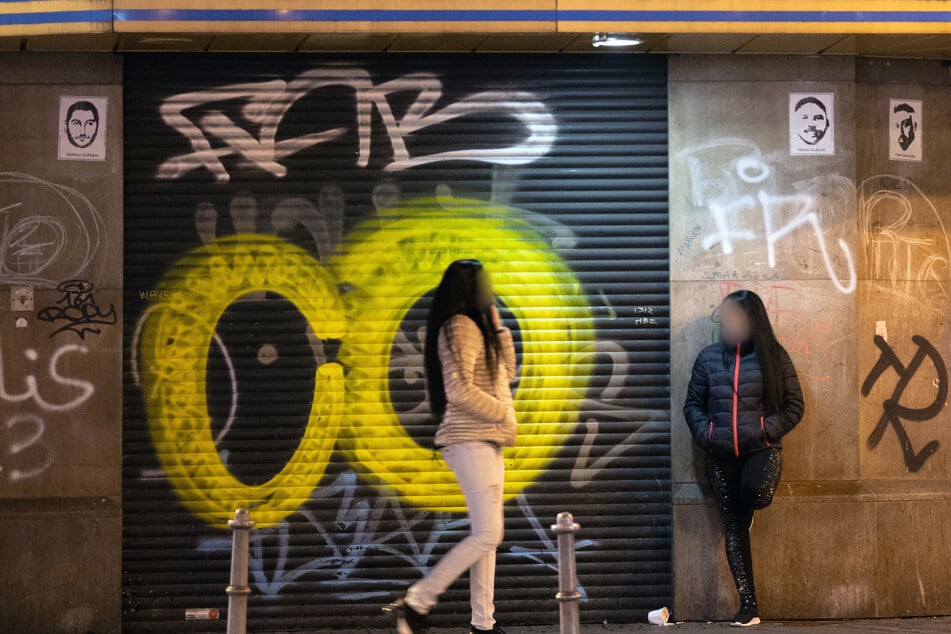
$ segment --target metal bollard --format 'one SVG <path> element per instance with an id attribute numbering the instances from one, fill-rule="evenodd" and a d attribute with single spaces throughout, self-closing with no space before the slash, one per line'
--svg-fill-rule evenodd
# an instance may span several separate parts
<path id="1" fill-rule="evenodd" d="M 247 622 L 247 608 L 248 596 L 251 591 L 248 585 L 249 532 L 255 526 L 247 509 L 240 508 L 235 511 L 234 520 L 229 520 L 228 525 L 233 531 L 230 583 L 226 590 L 229 597 L 228 604 L 227 634 L 246 634 Z"/>
<path id="2" fill-rule="evenodd" d="M 578 531 L 580 526 L 574 522 L 572 514 L 567 512 L 558 513 L 555 524 L 551 526 L 551 530 L 557 535 L 558 547 L 559 582 L 559 591 L 556 595 L 560 610 L 560 634 L 580 634 L 580 619 L 579 606 L 580 594 L 577 590 L 577 584 L 574 533 Z"/>

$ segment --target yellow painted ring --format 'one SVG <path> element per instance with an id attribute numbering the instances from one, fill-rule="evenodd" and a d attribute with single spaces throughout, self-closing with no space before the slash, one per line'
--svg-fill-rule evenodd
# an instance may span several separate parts
<path id="1" fill-rule="evenodd" d="M 206 523 L 225 529 L 236 507 L 250 508 L 258 527 L 273 526 L 298 509 L 310 496 L 324 472 L 336 442 L 344 404 L 344 378 L 340 364 L 325 363 L 316 370 L 314 394 L 309 419 L 297 449 L 279 473 L 261 485 L 248 485 L 235 478 L 221 461 L 213 439 L 206 397 L 206 363 L 217 323 L 230 304 L 253 291 L 268 291 L 280 294 L 296 306 L 319 338 L 341 338 L 345 331 L 345 313 L 334 278 L 305 250 L 270 236 L 252 234 L 228 237 L 189 252 L 166 272 L 164 279 L 168 294 L 155 304 L 144 324 L 140 340 L 143 391 L 152 441 L 165 474 L 183 505 Z"/>
<path id="2" fill-rule="evenodd" d="M 417 201 L 356 227 L 331 264 L 337 281 L 352 289 L 343 295 L 351 327 L 341 346 L 340 359 L 348 367 L 346 425 L 337 447 L 345 452 L 349 462 L 373 483 L 394 488 L 405 501 L 423 509 L 456 512 L 466 509 L 462 494 L 450 469 L 432 451 L 417 444 L 400 423 L 390 398 L 388 375 L 393 340 L 410 307 L 438 284 L 446 265 L 458 258 L 479 258 L 491 273 L 494 289 L 518 319 L 523 345 L 520 385 L 514 398 L 520 427 L 516 447 L 506 449 L 506 500 L 534 482 L 577 426 L 577 411 L 588 383 L 590 364 L 584 349 L 593 342 L 593 324 L 586 296 L 574 274 L 547 242 L 513 211 L 476 201 L 443 198 Z"/>

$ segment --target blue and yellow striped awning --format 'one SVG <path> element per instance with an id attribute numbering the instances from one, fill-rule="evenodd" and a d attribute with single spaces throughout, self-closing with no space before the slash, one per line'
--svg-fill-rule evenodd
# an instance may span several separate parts
<path id="1" fill-rule="evenodd" d="M 23 1 L 0 0 L 0 36 L 7 36 L 64 33 L 90 33 L 111 31 L 113 27 L 113 2 L 109 0 L 45 0 Z"/>
<path id="2" fill-rule="evenodd" d="M 644 0 L 558 0 L 558 30 L 567 32 L 628 31 L 634 32 L 704 33 L 951 33 L 951 1 L 944 0 Z"/>
<path id="3" fill-rule="evenodd" d="M 556 0 L 516 0 L 509 2 L 494 0 L 463 2 L 448 0 L 362 0 L 321 2 L 312 0 L 280 3 L 284 8 L 275 10 L 274 3 L 251 0 L 184 2 L 175 9 L 162 8 L 163 3 L 153 0 L 115 0 L 115 26 L 117 31 L 142 32 L 154 30 L 204 32 L 236 31 L 257 32 L 353 32 L 358 31 L 417 32 L 553 32 L 557 28 Z"/>
<path id="4" fill-rule="evenodd" d="M 447 0 L 366 0 L 336 1 L 301 0 L 280 2 L 281 8 L 263 0 L 182 0 L 173 4 L 165 0 L 46 0 L 22 1 L 0 0 L 0 35 L 113 31 L 120 32 L 517 32 L 597 32 L 606 31 L 656 33 L 951 33 L 951 0 L 481 0 L 466 2 Z"/>

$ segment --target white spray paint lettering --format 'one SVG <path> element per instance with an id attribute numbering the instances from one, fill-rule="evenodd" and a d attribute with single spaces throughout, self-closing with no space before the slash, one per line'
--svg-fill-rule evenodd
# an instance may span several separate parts
<path id="1" fill-rule="evenodd" d="M 764 240 L 766 248 L 766 263 L 769 268 L 777 267 L 777 245 L 801 228 L 808 229 L 814 236 L 815 250 L 820 254 L 825 271 L 836 288 L 843 293 L 852 293 L 856 287 L 856 270 L 849 245 L 841 238 L 835 239 L 839 253 L 835 256 L 830 255 L 825 229 L 820 216 L 821 212 L 835 213 L 842 210 L 821 208 L 814 192 L 821 188 L 832 189 L 835 201 L 842 196 L 841 187 L 845 181 L 850 191 L 855 192 L 850 180 L 837 175 L 833 178 L 815 178 L 791 183 L 798 191 L 791 193 L 775 192 L 777 175 L 768 158 L 763 156 L 755 143 L 745 139 L 725 138 L 707 142 L 684 149 L 675 156 L 677 162 L 685 164 L 689 180 L 690 201 L 694 206 L 706 208 L 715 224 L 715 232 L 704 237 L 701 244 L 706 251 L 718 245 L 724 255 L 734 254 L 736 241 Z M 748 218 L 751 214 L 761 217 L 761 226 L 750 225 Z"/>
<path id="2" fill-rule="evenodd" d="M 21 378 L 21 386 L 14 387 L 4 362 L 2 341 L 0 344 L 0 401 L 18 405 L 18 409 L 30 404 L 45 412 L 57 414 L 74 410 L 87 401 L 95 392 L 95 386 L 87 381 L 64 375 L 60 365 L 69 355 L 89 353 L 85 346 L 70 344 L 59 347 L 52 353 L 43 373 L 39 374 L 32 369 L 41 366 L 39 353 L 34 348 L 26 348 L 23 353 L 31 369 Z M 53 455 L 45 440 L 46 423 L 41 415 L 30 412 L 20 412 L 0 422 L 0 476 L 11 484 L 38 476 L 47 470 L 53 463 Z M 67 388 L 72 397 L 56 400 L 41 394 L 41 385 Z"/>
<path id="3" fill-rule="evenodd" d="M 371 150 L 371 124 L 375 110 L 387 133 L 392 152 L 391 161 L 384 167 L 388 171 L 398 171 L 439 161 L 472 160 L 501 165 L 520 165 L 530 163 L 547 154 L 556 140 L 557 128 L 553 114 L 531 93 L 520 91 L 486 91 L 467 96 L 438 110 L 433 109 L 442 96 L 442 81 L 431 73 L 413 73 L 376 85 L 367 71 L 357 68 L 321 67 L 302 73 L 289 82 L 282 80 L 237 84 L 171 96 L 161 105 L 160 114 L 165 122 L 188 139 L 193 151 L 167 159 L 157 169 L 156 178 L 164 180 L 177 179 L 196 169 L 207 168 L 220 183 L 230 181 L 230 174 L 220 159 L 236 155 L 280 179 L 287 175 L 287 169 L 282 160 L 306 149 L 335 140 L 346 134 L 347 128 L 337 127 L 278 141 L 279 128 L 288 111 L 300 100 L 318 89 L 342 86 L 353 91 L 356 99 L 355 125 L 358 138 L 357 167 L 368 167 Z M 461 149 L 413 156 L 407 147 L 406 138 L 443 123 L 466 117 L 487 114 L 504 114 L 524 125 L 526 136 L 520 143 L 509 147 Z M 388 100 L 390 94 L 416 92 L 414 101 L 400 118 L 395 115 Z M 238 122 L 211 105 L 237 99 L 245 99 Z M 196 121 L 189 117 L 187 111 L 202 107 Z"/>
<path id="4" fill-rule="evenodd" d="M 45 428 L 44 420 L 35 414 L 19 414 L 9 418 L 0 425 L 0 477 L 5 477 L 9 483 L 13 483 L 32 478 L 45 472 L 52 464 L 52 453 L 43 439 Z"/>
<path id="5" fill-rule="evenodd" d="M 26 374 L 23 378 L 23 382 L 27 388 L 23 391 L 9 390 L 3 359 L 3 351 L 0 347 L 0 400 L 11 403 L 20 403 L 32 401 L 42 410 L 50 412 L 60 412 L 74 409 L 90 398 L 95 393 L 95 388 L 92 383 L 80 379 L 64 376 L 60 373 L 59 364 L 62 358 L 72 353 L 87 354 L 89 349 L 84 346 L 73 344 L 69 344 L 57 348 L 52 355 L 47 366 L 47 373 L 53 384 L 79 391 L 76 395 L 62 402 L 54 402 L 47 400 L 41 395 L 39 386 L 35 374 Z M 35 349 L 29 348 L 24 351 L 24 355 L 29 361 L 36 362 L 39 356 Z"/>
<path id="6" fill-rule="evenodd" d="M 312 492 L 313 499 L 339 498 L 339 508 L 333 520 L 320 520 L 312 510 L 303 507 L 300 512 L 320 541 L 321 555 L 302 561 L 295 555 L 302 546 L 292 543 L 291 524 L 285 521 L 272 528 L 254 531 L 251 536 L 249 571 L 251 583 L 264 598 L 276 599 L 287 586 L 322 571 L 329 571 L 332 575 L 323 582 L 332 587 L 338 600 L 354 601 L 391 595 L 394 589 L 407 586 L 406 573 L 387 579 L 372 571 L 372 553 L 383 553 L 397 557 L 420 574 L 425 574 L 433 563 L 436 546 L 449 534 L 466 529 L 469 519 L 455 517 L 449 513 L 433 513 L 403 507 L 398 498 L 391 496 L 376 496 L 372 499 L 353 495 L 359 484 L 355 472 L 349 471 L 340 474 L 332 484 Z M 541 566 L 557 572 L 557 546 L 524 496 L 517 496 L 517 506 L 538 540 L 531 548 L 513 545 L 506 554 L 519 558 L 529 565 Z M 217 552 L 230 550 L 230 540 L 217 538 L 200 538 L 195 548 L 201 553 Z M 577 550 L 595 546 L 594 540 L 583 539 L 576 543 Z M 582 600 L 586 600 L 586 592 L 581 587 Z M 315 549 L 311 543 L 306 549 L 311 552 Z M 385 525 L 393 530 L 380 530 Z"/>

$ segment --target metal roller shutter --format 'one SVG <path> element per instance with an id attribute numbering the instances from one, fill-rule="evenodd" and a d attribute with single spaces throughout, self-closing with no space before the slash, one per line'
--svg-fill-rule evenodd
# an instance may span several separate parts
<path id="1" fill-rule="evenodd" d="M 517 340 L 520 369 L 517 397 L 523 444 L 507 454 L 506 536 L 498 557 L 497 610 L 500 623 L 556 623 L 556 550 L 549 527 L 558 511 L 571 510 L 579 521 L 578 566 L 584 621 L 638 621 L 671 595 L 666 67 L 664 58 L 635 56 L 487 55 L 310 57 L 301 55 L 131 55 L 125 59 L 125 337 L 123 541 L 124 624 L 129 631 L 223 631 L 231 536 L 225 524 L 236 504 L 248 504 L 260 527 L 252 533 L 250 631 L 307 629 L 328 631 L 384 625 L 379 609 L 430 566 L 468 530 L 451 475 L 433 452 L 421 374 L 421 330 L 430 291 L 451 259 L 477 256 L 488 264 Z M 468 623 L 467 582 L 463 579 L 448 592 L 434 616 L 437 626 Z M 221 621 L 186 621 L 186 609 L 218 608 Z"/>

